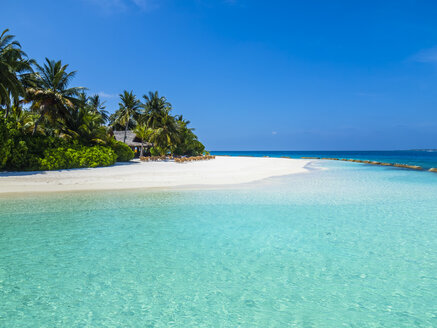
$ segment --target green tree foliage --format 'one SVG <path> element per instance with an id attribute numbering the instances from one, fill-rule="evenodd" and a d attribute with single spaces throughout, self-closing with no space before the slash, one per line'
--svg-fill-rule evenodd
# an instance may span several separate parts
<path id="1" fill-rule="evenodd" d="M 169 152 L 172 154 L 180 139 L 180 131 L 178 126 L 174 118 L 170 115 L 167 112 L 161 119 L 155 128 L 150 127 L 147 129 L 148 141 L 154 145 L 154 148 L 160 149 L 159 154 L 163 155 Z"/>
<path id="2" fill-rule="evenodd" d="M 106 109 L 105 102 L 100 100 L 100 96 L 96 94 L 88 98 L 87 103 L 91 108 L 92 112 L 96 114 L 100 114 L 101 119 L 102 117 L 102 122 L 105 123 L 108 121 L 109 117 L 109 113 L 104 109 Z"/>
<path id="3" fill-rule="evenodd" d="M 182 116 L 174 116 L 171 114 L 172 110 L 172 106 L 165 97 L 159 96 L 158 92 L 156 91 L 143 96 L 144 101 L 144 113 L 137 119 L 147 127 L 145 134 L 142 137 L 137 131 L 137 135 L 140 139 L 145 140 L 153 144 L 151 151 L 152 155 L 161 155 L 169 153 L 179 155 L 186 155 L 193 156 L 202 154 L 205 148 L 198 140 L 192 129 L 188 128 L 190 121 L 184 121 Z"/>
<path id="4" fill-rule="evenodd" d="M 107 130 L 103 125 L 104 119 L 99 111 L 97 111 L 89 104 L 85 95 L 81 94 L 80 101 L 76 107 L 69 108 L 63 120 L 58 122 L 59 129 L 61 137 L 74 140 L 79 140 L 81 143 L 90 145 L 95 144 L 106 144 L 108 140 Z"/>
<path id="5" fill-rule="evenodd" d="M 11 157 L 11 153 L 13 146 L 13 141 L 11 137 L 11 133 L 8 120 L 7 118 L 2 118 L 1 116 L 0 121 L 0 169 L 5 169 Z"/>
<path id="6" fill-rule="evenodd" d="M 120 99 L 118 115 L 116 118 L 116 122 L 123 126 L 125 131 L 124 138 L 124 143 L 126 140 L 127 132 L 129 127 L 129 123 L 133 121 L 134 122 L 139 113 L 141 106 L 140 102 L 133 93 L 134 92 L 129 92 L 125 90 L 122 94 L 119 95 Z"/>
<path id="7" fill-rule="evenodd" d="M 140 118 L 142 122 L 144 122 L 148 127 L 153 129 L 161 127 L 164 116 L 168 115 L 172 109 L 172 107 L 165 97 L 159 96 L 158 91 L 153 92 L 149 92 L 148 95 L 143 95 L 144 102 L 143 106 L 144 110 L 144 115 Z"/>
<path id="8" fill-rule="evenodd" d="M 68 65 L 62 65 L 61 61 L 48 60 L 47 57 L 44 66 L 36 65 L 37 71 L 33 79 L 29 80 L 29 86 L 26 90 L 26 101 L 31 103 L 31 109 L 40 114 L 41 118 L 46 117 L 53 123 L 58 119 L 63 119 L 68 115 L 69 111 L 80 104 L 79 93 L 85 88 L 79 87 L 69 87 L 70 82 L 75 75 L 77 71 L 67 72 Z M 33 135 L 37 130 L 39 119 L 34 126 Z"/>
<path id="9" fill-rule="evenodd" d="M 184 120 L 182 116 L 177 117 L 177 122 L 179 126 L 179 141 L 176 145 L 174 152 L 175 155 L 181 155 L 196 156 L 204 153 L 205 149 L 204 145 L 199 141 L 197 137 L 194 133 L 194 129 L 188 127 L 189 121 Z"/>
<path id="10" fill-rule="evenodd" d="M 106 166 L 114 164 L 117 158 L 115 151 L 111 147 L 105 146 L 86 146 L 81 144 L 76 140 L 68 140 L 57 137 L 39 135 L 23 134 L 18 127 L 12 116 L 0 118 L 0 169 L 13 170 L 49 170 L 73 168 L 87 167 Z"/>
<path id="11" fill-rule="evenodd" d="M 21 50 L 21 46 L 19 42 L 14 40 L 15 36 L 8 34 L 9 30 L 7 29 L 0 34 L 0 108 L 2 107 L 6 108 L 5 116 L 8 115 L 11 105 L 17 105 L 20 97 L 24 95 L 25 89 L 22 82 L 26 80 L 32 72 L 31 65 L 35 62 L 28 59 L 25 53 Z"/>
<path id="12" fill-rule="evenodd" d="M 115 140 L 112 136 L 112 130 L 124 131 L 125 142 L 128 129 L 133 129 L 138 138 L 142 140 L 141 156 L 144 152 L 144 142 L 152 143 L 151 154 L 198 155 L 204 153 L 204 147 L 198 140 L 192 129 L 188 127 L 189 122 L 183 120 L 182 116 L 172 115 L 172 106 L 164 96 L 160 96 L 156 90 L 143 96 L 143 103 L 131 92 L 124 91 L 120 95 L 119 109 L 111 116 L 106 110 L 105 104 L 98 95 L 88 96 L 85 92 L 86 88 L 70 86 L 77 71 L 69 71 L 68 66 L 60 61 L 45 59 L 43 65 L 39 65 L 22 51 L 20 43 L 5 29 L 0 35 L 0 170 L 48 170 L 112 165 L 115 161 L 129 161 L 134 157 L 134 153 L 125 143 Z M 104 125 L 109 121 L 109 126 Z"/>
<path id="13" fill-rule="evenodd" d="M 141 139 L 141 143 L 140 156 L 143 156 L 144 152 L 144 143 L 149 137 L 149 130 L 146 124 L 144 123 L 140 123 L 135 127 L 134 132 L 135 133 L 137 137 Z"/>

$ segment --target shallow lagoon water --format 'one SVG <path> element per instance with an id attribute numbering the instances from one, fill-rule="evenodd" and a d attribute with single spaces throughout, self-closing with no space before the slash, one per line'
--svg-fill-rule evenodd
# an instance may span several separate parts
<path id="1" fill-rule="evenodd" d="M 315 162 L 310 173 L 274 178 L 250 184 L 217 189 L 156 191 L 87 192 L 6 196 L 0 198 L 0 326 L 11 327 L 347 327 L 437 327 L 437 174 L 349 163 Z"/>

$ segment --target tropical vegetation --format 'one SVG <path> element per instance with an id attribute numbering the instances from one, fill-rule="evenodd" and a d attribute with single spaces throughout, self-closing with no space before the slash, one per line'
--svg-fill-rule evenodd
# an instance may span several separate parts
<path id="1" fill-rule="evenodd" d="M 156 91 L 145 93 L 140 99 L 131 91 L 124 90 L 120 95 L 119 107 L 111 116 L 99 95 L 88 95 L 86 88 L 72 85 L 76 72 L 69 69 L 68 65 L 59 60 L 47 59 L 41 64 L 29 58 L 13 35 L 6 29 L 0 34 L 0 170 L 46 170 L 104 166 L 112 165 L 117 161 L 130 161 L 135 155 L 132 149 L 123 142 L 115 140 L 112 131 L 124 131 L 124 142 L 129 130 L 133 130 L 142 145 L 138 155 L 160 155 L 197 156 L 205 152 L 205 148 L 182 115 L 174 115 L 171 103 Z"/>

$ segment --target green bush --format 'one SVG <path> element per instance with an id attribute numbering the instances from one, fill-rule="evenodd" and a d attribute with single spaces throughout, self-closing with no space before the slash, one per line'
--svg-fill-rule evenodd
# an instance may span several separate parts
<path id="1" fill-rule="evenodd" d="M 129 161 L 134 158 L 135 155 L 131 148 L 124 143 L 119 141 L 117 141 L 114 139 L 108 144 L 115 153 L 117 157 L 117 162 L 125 162 Z"/>
<path id="2" fill-rule="evenodd" d="M 125 144 L 114 139 L 110 140 L 107 146 L 91 146 L 81 144 L 79 140 L 66 140 L 59 137 L 38 134 L 32 135 L 19 129 L 15 121 L 11 118 L 5 118 L 3 113 L 0 109 L 0 170 L 22 171 L 37 170 L 53 170 L 75 168 L 106 166 L 112 165 L 117 161 L 128 161 L 134 158 L 134 152 Z"/>
<path id="3" fill-rule="evenodd" d="M 15 168 L 22 169 L 27 167 L 28 150 L 29 150 L 27 146 L 25 141 L 21 140 L 17 142 L 16 142 L 13 148 L 12 147 L 11 158 L 9 164 L 10 165 Z"/>
<path id="4" fill-rule="evenodd" d="M 4 169 L 8 167 L 8 163 L 12 155 L 12 152 L 14 141 L 10 134 L 10 131 L 8 125 L 8 120 L 2 116 L 4 115 L 2 111 L 0 111 L 0 116 L 1 114 L 0 121 L 0 169 Z"/>
<path id="5" fill-rule="evenodd" d="M 45 150 L 43 158 L 39 160 L 39 168 L 42 170 L 54 170 L 74 168 L 94 167 L 107 166 L 114 164 L 116 160 L 116 155 L 112 149 L 108 147 L 98 146 L 87 147 L 85 146 L 79 146 L 75 148 L 66 148 L 62 147 Z"/>
<path id="6" fill-rule="evenodd" d="M 17 128 L 16 123 L 10 117 L 6 119 L 0 111 L 0 169 L 13 170 L 40 170 L 40 159 L 44 157 L 44 151 L 48 149 L 69 145 L 69 143 L 61 138 L 48 136 L 36 135 L 34 136 L 25 134 Z"/>

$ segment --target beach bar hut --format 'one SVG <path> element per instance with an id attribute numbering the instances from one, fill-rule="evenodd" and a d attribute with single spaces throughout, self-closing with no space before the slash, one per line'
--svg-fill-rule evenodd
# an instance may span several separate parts
<path id="1" fill-rule="evenodd" d="M 119 141 L 123 142 L 129 146 L 135 153 L 135 157 L 141 156 L 144 154 L 140 154 L 141 146 L 141 139 L 137 137 L 135 133 L 131 130 L 128 130 L 126 134 L 126 139 L 124 139 L 125 135 L 125 131 L 113 131 L 114 137 L 117 141 Z M 152 146 L 152 144 L 147 142 L 143 143 L 144 147 L 144 151 L 145 151 Z"/>

